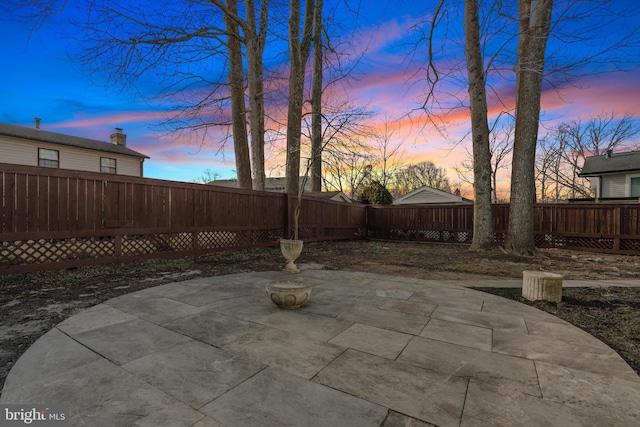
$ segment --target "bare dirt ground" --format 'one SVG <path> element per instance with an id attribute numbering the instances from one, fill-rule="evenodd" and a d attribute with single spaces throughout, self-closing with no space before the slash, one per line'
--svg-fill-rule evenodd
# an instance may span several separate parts
<path id="1" fill-rule="evenodd" d="M 221 253 L 202 258 L 153 261 L 122 266 L 86 268 L 63 271 L 0 277 L 0 390 L 9 371 L 21 354 L 38 338 L 64 319 L 82 310 L 119 295 L 162 284 L 202 277 L 254 271 L 279 270 L 285 265 L 278 247 L 261 250 Z M 557 250 L 540 250 L 536 256 L 520 257 L 507 255 L 500 250 L 478 253 L 469 251 L 466 245 L 406 243 L 372 241 L 308 242 L 298 263 L 315 263 L 333 270 L 352 270 L 425 279 L 472 279 L 521 278 L 523 270 L 545 270 L 563 274 L 566 279 L 591 279 L 595 280 L 630 279 L 640 280 L 640 257 Z M 587 331 L 617 351 L 640 376 L 640 287 L 572 288 L 565 287 L 561 304 L 522 301 L 520 289 L 496 288 L 482 290 L 529 304 L 565 320 Z"/>

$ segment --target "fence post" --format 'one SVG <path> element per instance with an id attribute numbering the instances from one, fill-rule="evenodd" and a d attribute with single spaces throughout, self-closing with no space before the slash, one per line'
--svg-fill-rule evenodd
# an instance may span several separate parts
<path id="1" fill-rule="evenodd" d="M 620 238 L 623 233 L 622 227 L 624 219 L 622 214 L 624 210 L 617 206 L 614 209 L 615 214 L 614 217 L 615 224 L 614 229 L 613 250 L 616 252 L 620 251 Z"/>
<path id="2" fill-rule="evenodd" d="M 120 262 L 123 254 L 122 253 L 122 235 L 121 235 L 116 232 L 114 238 L 114 255 L 117 261 Z"/>
<path id="3" fill-rule="evenodd" d="M 290 222 L 289 220 L 290 216 L 290 195 L 287 193 L 283 193 L 283 232 L 283 239 L 291 239 L 290 228 Z"/>

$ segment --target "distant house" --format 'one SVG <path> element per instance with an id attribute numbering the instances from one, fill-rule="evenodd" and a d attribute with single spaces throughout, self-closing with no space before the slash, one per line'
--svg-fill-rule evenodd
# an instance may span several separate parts
<path id="1" fill-rule="evenodd" d="M 586 157 L 582 170 L 578 175 L 589 179 L 592 189 L 594 190 L 596 199 L 611 199 L 640 198 L 640 151 L 634 151 L 615 153 L 609 150 L 604 155 Z"/>
<path id="2" fill-rule="evenodd" d="M 428 186 L 424 186 L 394 200 L 392 205 L 452 205 L 469 205 L 473 204 L 473 201 L 460 196 L 443 191 Z"/>
<path id="3" fill-rule="evenodd" d="M 265 179 L 265 191 L 276 192 L 284 192 L 285 188 L 285 177 L 269 177 Z M 238 183 L 237 179 L 232 179 L 228 180 L 216 180 L 208 182 L 208 184 L 234 188 L 238 188 Z M 307 180 L 305 184 L 305 192 L 311 191 L 311 181 Z M 302 182 L 302 177 L 300 177 L 300 182 Z"/>
<path id="4" fill-rule="evenodd" d="M 0 123 L 0 162 L 5 163 L 94 172 L 143 177 L 143 162 L 149 157 L 126 147 L 126 135 L 117 127 L 115 133 L 111 134 L 110 142 L 106 142 L 46 131 L 40 129 L 40 121 L 36 118 L 36 127 L 32 128 Z"/>
<path id="5" fill-rule="evenodd" d="M 323 198 L 329 200 L 347 203 L 353 203 L 353 200 L 348 197 L 344 192 L 340 191 L 326 191 L 322 192 L 307 192 L 304 194 L 310 196 Z"/>
<path id="6" fill-rule="evenodd" d="M 311 192 L 311 181 L 308 179 L 305 184 L 304 194 L 310 196 L 324 198 L 330 200 L 348 203 L 353 203 L 353 201 L 341 191 L 325 192 Z M 285 177 L 269 177 L 265 179 L 265 191 L 285 193 Z M 207 184 L 233 188 L 238 188 L 238 183 L 237 179 L 233 179 L 229 180 L 216 180 L 208 182 Z M 300 184 L 302 181 L 303 177 L 300 177 Z"/>

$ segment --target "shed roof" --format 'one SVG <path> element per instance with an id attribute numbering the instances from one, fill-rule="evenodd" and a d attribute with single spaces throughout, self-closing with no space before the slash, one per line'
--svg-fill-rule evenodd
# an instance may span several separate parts
<path id="1" fill-rule="evenodd" d="M 578 175 L 581 176 L 596 176 L 604 174 L 618 173 L 623 172 L 640 171 L 640 151 L 628 151 L 630 152 L 611 153 L 611 155 L 602 155 L 587 157 L 585 160 L 582 170 Z"/>
<path id="2" fill-rule="evenodd" d="M 472 201 L 463 197 L 430 187 L 426 186 L 423 186 L 394 200 L 393 205 L 420 204 L 472 204 Z"/>
<path id="3" fill-rule="evenodd" d="M 149 157 L 124 146 L 102 141 L 79 137 L 63 134 L 51 132 L 40 129 L 0 123 L 0 136 L 7 136 L 34 141 L 88 149 L 148 159 Z"/>

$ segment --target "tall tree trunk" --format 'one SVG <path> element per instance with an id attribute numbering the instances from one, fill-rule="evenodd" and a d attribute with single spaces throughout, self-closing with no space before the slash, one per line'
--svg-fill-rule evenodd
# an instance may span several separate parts
<path id="1" fill-rule="evenodd" d="M 269 0 L 258 0 L 260 4 L 260 16 L 259 25 L 256 24 L 255 5 L 255 0 L 246 0 L 247 31 L 245 33 L 245 41 L 247 52 L 249 96 L 251 140 L 251 152 L 253 171 L 253 190 L 265 190 L 265 166 L 264 149 L 265 145 L 264 102 L 263 61 L 263 55 L 266 38 Z"/>
<path id="2" fill-rule="evenodd" d="M 302 112 L 306 65 L 309 57 L 312 35 L 314 0 L 305 0 L 305 14 L 302 32 L 302 40 L 300 36 L 300 8 L 301 0 L 290 0 L 289 35 L 290 59 L 289 93 L 287 123 L 287 139 L 285 192 L 292 194 L 297 194 L 299 189 L 301 138 Z"/>
<path id="3" fill-rule="evenodd" d="M 236 170 L 239 188 L 252 189 L 251 169 L 246 122 L 246 112 L 244 96 L 243 71 L 241 44 L 238 25 L 234 19 L 225 13 L 224 18 L 227 34 L 227 47 L 229 55 L 229 66 L 228 77 L 230 89 L 234 151 L 236 163 Z M 233 13 L 237 14 L 237 0 L 228 0 L 228 7 Z"/>
<path id="4" fill-rule="evenodd" d="M 465 11 L 464 15 L 465 31 L 465 50 L 468 74 L 473 146 L 474 186 L 474 218 L 473 239 L 470 250 L 486 250 L 492 248 L 495 244 L 491 197 L 492 193 L 491 176 L 492 169 L 489 145 L 489 132 L 487 112 L 486 89 L 482 56 L 480 44 L 480 32 L 478 10 L 478 0 L 465 0 Z"/>
<path id="5" fill-rule="evenodd" d="M 322 33 L 322 18 L 323 0 L 316 0 L 316 4 L 314 16 L 313 41 L 314 51 L 312 98 L 312 115 L 311 138 L 312 154 L 311 163 L 311 191 L 318 192 L 322 191 L 322 95 L 323 73 L 323 56 Z"/>
<path id="6" fill-rule="evenodd" d="M 546 48 L 552 16 L 553 0 L 519 0 L 520 30 L 518 44 L 518 61 L 516 65 L 516 120 L 512 167 L 510 209 L 506 249 L 510 252 L 518 254 L 529 254 L 535 252 L 535 244 L 533 236 L 533 206 L 535 199 L 535 159 L 539 122 L 541 92 Z"/>

